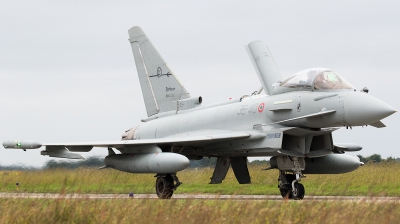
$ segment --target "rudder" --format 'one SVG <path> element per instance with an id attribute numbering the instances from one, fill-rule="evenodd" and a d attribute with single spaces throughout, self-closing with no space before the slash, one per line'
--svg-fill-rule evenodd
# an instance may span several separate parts
<path id="1" fill-rule="evenodd" d="M 263 42 L 259 41 L 254 41 L 245 46 L 245 47 L 249 55 L 249 57 L 255 69 L 261 83 L 266 94 L 272 95 L 273 91 L 273 84 L 277 82 L 282 81 L 282 77 L 276 64 L 267 46 Z"/>
<path id="2" fill-rule="evenodd" d="M 130 38 L 129 41 L 130 41 L 140 82 L 147 113 L 148 116 L 167 111 L 176 110 L 176 101 L 191 97 L 184 87 L 179 81 L 150 41 L 141 28 L 136 26 L 128 30 Z"/>

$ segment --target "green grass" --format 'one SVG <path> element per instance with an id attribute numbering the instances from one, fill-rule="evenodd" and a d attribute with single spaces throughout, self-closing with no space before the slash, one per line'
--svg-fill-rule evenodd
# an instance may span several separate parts
<path id="1" fill-rule="evenodd" d="M 312 201 L 249 201 L 227 200 L 196 200 L 192 199 L 178 200 L 131 199 L 127 198 L 110 200 L 86 199 L 4 199 L 0 200 L 0 223 L 384 223 L 397 223 L 400 216 L 399 202 L 348 202 L 338 201 L 334 202 Z"/>
<path id="2" fill-rule="evenodd" d="M 62 170 L 59 169 L 55 170 L 19 171 L 0 171 L 0 192 L 23 192 L 72 193 L 125 193 L 129 192 L 140 193 L 155 193 L 154 187 L 155 179 L 153 174 L 131 174 L 109 169 L 102 170 L 92 169 Z M 334 175 L 308 175 L 302 181 L 306 189 L 306 195 L 352 195 L 381 196 L 400 196 L 400 163 L 381 163 L 379 164 L 368 164 L 351 173 Z M 238 184 L 231 169 L 222 184 L 208 184 L 212 175 L 213 169 L 207 168 L 202 169 L 184 170 L 177 175 L 183 183 L 175 193 L 196 193 L 229 194 L 277 195 L 279 192 L 277 186 L 278 170 L 262 171 L 264 167 L 256 166 L 249 166 L 251 176 L 252 184 L 242 185 Z M 16 188 L 15 182 L 21 183 L 19 189 Z"/>
<path id="3" fill-rule="evenodd" d="M 69 199 L 65 198 L 53 199 L 12 199 L 2 198 L 0 202 L 0 223 L 344 223 L 397 223 L 400 216 L 399 202 L 359 201 L 287 201 L 283 200 L 275 201 L 206 200 L 188 199 L 184 200 L 124 199 Z M 74 170 L 60 170 L 18 171 L 0 171 L 0 191 L 5 192 L 85 193 L 154 193 L 154 175 L 148 174 L 132 174 L 111 170 L 82 169 Z M 380 164 L 368 164 L 351 173 L 338 175 L 309 175 L 302 180 L 306 188 L 306 195 L 358 195 L 381 196 L 400 196 L 400 178 L 398 174 L 400 170 L 400 163 L 382 163 Z M 278 174 L 277 170 L 262 171 L 262 166 L 249 166 L 253 184 L 239 185 L 230 170 L 223 184 L 213 185 L 208 184 L 213 170 L 208 168 L 196 170 L 186 170 L 179 173 L 179 178 L 184 184 L 178 188 L 177 193 L 250 194 L 278 194 L 277 182 Z M 16 188 L 15 182 L 21 183 L 19 189 Z"/>

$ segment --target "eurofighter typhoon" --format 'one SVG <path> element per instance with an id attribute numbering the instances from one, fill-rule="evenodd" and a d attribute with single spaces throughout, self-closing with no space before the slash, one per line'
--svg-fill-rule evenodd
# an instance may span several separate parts
<path id="1" fill-rule="evenodd" d="M 368 88 L 358 91 L 342 77 L 330 69 L 322 68 L 314 68 L 301 71 L 287 79 L 283 79 L 267 47 L 260 41 L 253 41 L 245 47 L 261 83 L 261 88 L 254 93 L 211 105 L 202 105 L 202 96 L 191 96 L 165 62 L 141 28 L 136 26 L 129 30 L 129 41 L 131 45 L 148 117 L 137 126 L 124 132 L 120 141 L 57 143 L 40 143 L 33 141 L 4 141 L 3 146 L 7 149 L 35 149 L 45 146 L 41 154 L 45 156 L 74 159 L 82 158 L 77 152 L 88 152 L 94 147 L 108 148 L 109 155 L 104 160 L 105 166 L 100 168 L 110 168 L 131 173 L 156 173 L 155 191 L 160 199 L 169 199 L 181 184 L 176 174 L 189 166 L 189 160 L 198 160 L 204 157 L 216 157 L 217 161 L 210 184 L 220 184 L 225 179 L 228 169 L 232 168 L 239 184 L 250 184 L 251 180 L 247 165 L 247 157 L 271 156 L 269 169 L 279 169 L 278 186 L 282 197 L 298 200 L 303 199 L 306 190 L 300 182 L 304 174 L 339 174 L 353 171 L 363 164 L 357 158 L 343 153 L 350 151 L 357 151 L 363 148 L 355 144 L 333 143 L 332 132 L 342 127 L 349 127 L 369 125 L 378 128 L 386 127 L 381 121 L 397 111 L 391 106 L 368 94 Z M 262 88 L 266 94 L 261 94 Z"/>

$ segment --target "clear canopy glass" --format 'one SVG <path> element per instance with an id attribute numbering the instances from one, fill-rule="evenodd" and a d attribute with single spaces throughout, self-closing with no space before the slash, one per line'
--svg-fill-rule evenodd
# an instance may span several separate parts
<path id="1" fill-rule="evenodd" d="M 343 78 L 336 73 L 328 69 L 320 68 L 316 68 L 312 69 L 308 69 L 297 73 L 291 77 L 282 82 L 280 86 L 292 88 L 302 88 L 319 90 L 334 89 L 354 89 L 354 87 Z"/>

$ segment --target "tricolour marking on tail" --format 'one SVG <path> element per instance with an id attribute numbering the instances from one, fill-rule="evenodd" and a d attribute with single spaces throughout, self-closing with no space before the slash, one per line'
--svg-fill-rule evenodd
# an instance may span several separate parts
<path id="1" fill-rule="evenodd" d="M 128 32 L 130 37 L 129 41 L 130 41 L 141 86 L 143 96 L 148 116 L 167 111 L 176 110 L 176 101 L 189 98 L 189 94 L 173 73 L 151 42 L 140 27 L 134 26 Z"/>

